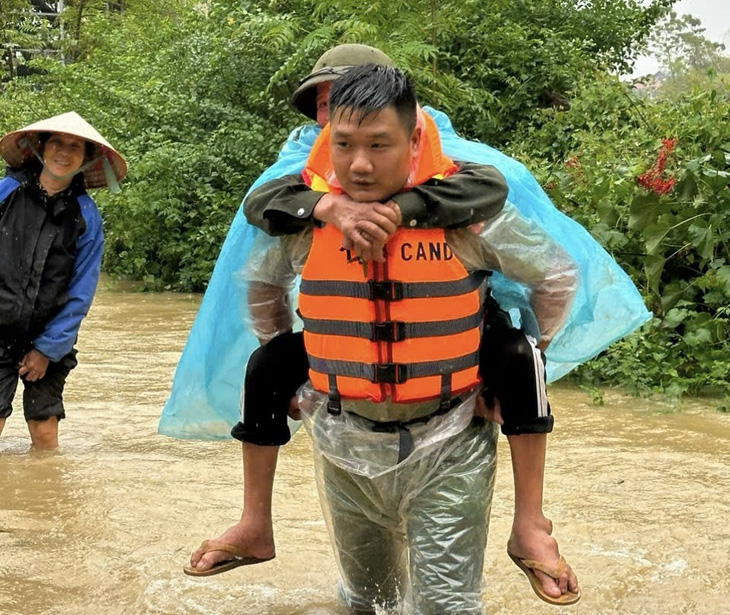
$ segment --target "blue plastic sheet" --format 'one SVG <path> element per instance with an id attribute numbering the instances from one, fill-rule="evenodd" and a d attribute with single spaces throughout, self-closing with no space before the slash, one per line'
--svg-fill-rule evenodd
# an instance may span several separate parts
<path id="1" fill-rule="evenodd" d="M 556 209 L 530 172 L 521 163 L 484 144 L 464 139 L 455 134 L 447 115 L 426 107 L 438 126 L 444 152 L 453 159 L 493 165 L 504 175 L 509 186 L 508 198 L 525 217 L 535 221 L 563 246 L 579 266 L 581 283 L 568 319 L 546 351 L 548 381 L 556 380 L 643 324 L 650 316 L 633 282 L 583 227 Z M 240 207 L 231 226 L 176 370 L 170 396 L 164 408 L 159 425 L 160 434 L 181 438 L 218 439 L 228 438 L 230 429 L 240 418 L 240 397 L 246 361 L 258 343 L 245 324 L 245 287 L 236 281 L 236 273 L 243 267 L 256 237 L 261 241 L 261 232 L 247 224 Z M 275 163 L 258 178 L 251 190 L 269 180 L 301 171 L 319 130 L 315 125 L 293 131 Z M 527 289 L 496 273 L 492 278 L 494 296 L 528 331 L 537 329 L 527 298 Z"/>
<path id="2" fill-rule="evenodd" d="M 176 369 L 170 395 L 165 405 L 158 427 L 159 433 L 177 438 L 214 439 L 230 439 L 230 429 L 240 418 L 240 398 L 246 362 L 259 343 L 246 326 L 245 307 L 245 287 L 237 281 L 236 274 L 243 267 L 255 239 L 263 233 L 247 223 L 241 206 L 239 207 L 222 247 L 207 288 Z M 265 182 L 287 175 L 301 172 L 313 143 L 320 131 L 317 126 L 306 126 L 294 130 L 283 147 L 276 162 L 263 173 L 250 188 L 249 192 Z"/>
<path id="3" fill-rule="evenodd" d="M 579 266 L 580 284 L 569 317 L 560 332 L 555 336 L 546 352 L 548 382 L 555 381 L 637 328 L 651 317 L 638 291 L 630 278 L 582 226 L 555 208 L 549 198 L 525 166 L 495 149 L 481 143 L 463 139 L 455 133 L 447 116 L 441 112 L 426 108 L 435 121 L 440 133 L 443 151 L 453 159 L 493 165 L 505 176 L 509 187 L 508 200 L 514 204 L 523 216 L 538 223 L 567 251 Z M 495 273 L 491 280 L 494 295 L 502 307 L 511 311 L 519 311 L 523 326 L 529 331 L 536 331 L 533 315 L 526 298 L 527 289 Z"/>

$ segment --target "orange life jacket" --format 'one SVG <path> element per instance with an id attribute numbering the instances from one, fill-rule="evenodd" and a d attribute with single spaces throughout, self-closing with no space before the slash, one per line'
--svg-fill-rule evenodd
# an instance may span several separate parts
<path id="1" fill-rule="evenodd" d="M 312 246 L 302 272 L 299 297 L 299 311 L 304 323 L 304 340 L 310 366 L 310 379 L 315 389 L 330 395 L 330 411 L 338 411 L 340 398 L 383 402 L 388 398 L 401 404 L 439 398 L 445 406 L 455 394 L 474 388 L 478 383 L 478 353 L 481 336 L 483 293 L 487 272 L 468 273 L 447 245 L 443 229 L 400 229 L 387 241 L 385 263 L 368 262 L 366 267 L 341 246 L 343 235 L 331 224 L 313 231 Z M 450 174 L 455 168 L 452 161 L 441 154 L 437 131 L 433 125 L 410 176 L 420 183 L 431 177 Z M 313 147 L 304 175 L 305 179 L 314 189 L 325 191 L 334 189 L 324 178 L 331 177 L 328 134 L 326 128 Z"/>

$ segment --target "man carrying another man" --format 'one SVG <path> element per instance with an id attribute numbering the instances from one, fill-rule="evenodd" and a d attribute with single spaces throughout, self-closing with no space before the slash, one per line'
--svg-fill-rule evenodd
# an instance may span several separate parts
<path id="1" fill-rule="evenodd" d="M 577 600 L 575 576 L 558 556 L 554 540 L 549 537 L 550 523 L 542 514 L 542 480 L 546 435 L 553 425 L 544 396 L 542 359 L 519 331 L 499 326 L 492 301 L 489 324 L 491 342 L 482 347 L 481 369 L 490 368 L 486 378 L 491 384 L 491 393 L 504 400 L 511 413 L 522 413 L 521 417 L 510 415 L 510 442 L 514 452 L 523 462 L 514 464 L 517 493 L 515 525 L 509 547 L 516 562 L 521 562 L 520 555 L 529 557 L 539 552 L 542 562 L 530 562 L 530 577 L 537 594 L 558 604 L 565 604 Z M 268 222 L 261 223 L 262 203 L 264 219 L 271 214 L 271 226 L 285 224 L 288 201 L 302 204 L 301 212 L 306 212 L 305 221 L 294 219 L 293 226 L 302 228 L 312 210 L 315 218 L 333 223 L 346 233 L 343 245 L 368 259 L 382 262 L 382 246 L 395 231 L 401 217 L 392 218 L 393 211 L 400 215 L 400 208 L 391 202 L 387 205 L 378 204 L 376 199 L 353 200 L 345 194 L 335 195 L 312 190 L 297 177 L 273 181 L 253 193 L 246 202 L 246 211 L 254 210 L 252 223 L 259 223 L 266 229 Z M 268 559 L 265 553 L 258 551 L 259 558 L 251 557 L 259 539 L 265 541 L 271 531 L 270 510 L 270 482 L 267 486 L 268 497 L 259 497 L 249 490 L 263 475 L 272 481 L 276 447 L 271 445 L 284 443 L 288 440 L 288 429 L 284 420 L 276 419 L 287 433 L 287 437 L 274 442 L 259 441 L 262 416 L 274 414 L 271 403 L 253 402 L 246 396 L 243 421 L 234 430 L 234 436 L 244 440 L 244 465 L 253 469 L 245 478 L 245 502 L 268 502 L 268 510 L 258 516 L 268 518 L 268 524 L 263 524 L 262 537 L 247 538 L 248 549 L 242 545 L 232 549 L 230 545 L 216 553 L 215 548 L 239 541 L 236 525 L 228 531 L 217 541 L 209 541 L 192 556 L 192 563 L 200 574 L 216 571 L 211 566 L 233 554 L 239 558 L 230 562 L 231 566 Z M 272 384 L 290 371 L 296 381 L 289 394 L 303 382 L 306 366 L 291 370 L 292 365 L 306 362 L 300 340 L 291 339 L 287 334 L 273 340 L 254 354 L 249 364 L 245 388 L 274 388 L 274 394 L 282 394 L 281 387 L 266 387 L 262 379 Z M 457 226 L 494 216 L 495 208 L 481 218 L 469 219 L 465 216 L 466 207 L 428 207 L 420 206 L 433 215 L 431 221 L 418 221 L 418 226 Z M 399 203 L 408 203 L 406 197 L 416 198 L 427 192 L 427 185 L 444 185 L 453 177 L 452 200 L 458 201 L 460 194 L 466 195 L 468 184 L 456 189 L 456 176 L 442 180 L 428 180 L 426 185 L 408 186 L 412 190 L 398 195 Z M 273 335 L 284 332 L 290 324 L 282 314 L 269 311 L 267 317 L 278 325 L 272 330 L 258 333 L 266 341 Z M 326 104 L 326 98 L 322 101 L 322 90 L 327 91 L 330 82 L 320 78 L 317 84 L 318 121 Z M 245 505 L 241 528 L 251 527 L 250 520 L 256 515 L 246 514 L 254 507 Z M 544 415 L 525 420 L 525 416 L 536 408 L 545 410 Z M 542 536 L 548 540 L 542 551 L 531 550 Z M 533 374 L 539 366 L 539 378 L 524 379 L 526 370 Z M 259 363 L 257 354 L 266 353 L 265 370 Z M 479 175 L 479 165 L 472 165 L 465 172 Z M 251 455 L 256 454 L 258 461 L 246 461 L 246 447 Z M 543 347 L 554 332 L 543 331 Z M 409 214 L 409 227 L 416 224 L 415 218 Z M 334 55 L 336 47 L 317 62 Z M 284 304 L 268 303 L 269 307 L 281 308 Z M 267 304 L 258 293 L 260 308 Z M 503 347 L 509 348 L 512 355 L 504 355 Z M 306 89 L 299 88 L 299 101 Z M 261 463 L 261 456 L 274 459 Z M 515 449 L 515 441 L 525 445 Z M 317 81 L 317 69 L 312 73 Z M 281 357 L 287 357 L 283 367 Z M 516 373 L 509 373 L 517 365 Z M 540 526 L 533 529 L 529 523 Z M 481 188 L 482 196 L 487 188 Z M 503 348 L 495 348 L 496 342 Z M 273 540 L 270 549 L 273 556 Z"/>
<path id="2" fill-rule="evenodd" d="M 482 613 L 481 577 L 493 472 L 495 433 L 491 424 L 472 420 L 479 384 L 481 320 L 485 300 L 487 271 L 494 269 L 532 288 L 532 305 L 545 340 L 549 340 L 565 320 L 576 285 L 576 268 L 566 254 L 535 226 L 526 224 L 508 207 L 485 223 L 478 235 L 469 230 L 399 230 L 385 242 L 385 256 L 363 264 L 341 247 L 343 237 L 332 224 L 286 236 L 259 259 L 257 270 L 248 272 L 251 297 L 279 295 L 280 301 L 258 303 L 251 311 L 257 331 L 282 330 L 284 313 L 270 314 L 270 307 L 285 305 L 286 290 L 296 274 L 302 274 L 299 308 L 303 319 L 311 382 L 302 393 L 317 452 L 321 493 L 329 513 L 330 528 L 343 577 L 342 596 L 356 613 L 373 613 L 373 604 L 394 605 L 399 595 L 409 595 L 416 613 Z M 452 162 L 443 157 L 423 115 L 417 118 L 415 96 L 405 77 L 395 69 L 370 65 L 348 71 L 333 84 L 330 99 L 330 130 L 323 133 L 310 154 L 306 175 L 313 190 L 344 193 L 357 202 L 382 202 L 402 190 L 456 170 Z M 576 594 L 577 582 L 570 573 L 563 594 Z"/>

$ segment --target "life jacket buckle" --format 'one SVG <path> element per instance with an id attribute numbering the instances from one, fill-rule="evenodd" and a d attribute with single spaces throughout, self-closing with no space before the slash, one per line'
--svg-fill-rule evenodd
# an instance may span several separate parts
<path id="1" fill-rule="evenodd" d="M 337 399 L 329 398 L 327 404 L 327 411 L 330 415 L 337 416 L 341 414 L 341 402 L 339 398 Z"/>
<path id="2" fill-rule="evenodd" d="M 408 379 L 407 372 L 407 365 L 392 363 L 388 363 L 384 364 L 375 364 L 374 383 L 402 384 Z"/>
<path id="3" fill-rule="evenodd" d="M 398 321 L 387 321 L 383 322 L 371 322 L 372 328 L 371 341 L 392 342 L 396 342 L 404 340 L 406 337 L 406 323 Z"/>
<path id="4" fill-rule="evenodd" d="M 370 300 L 397 301 L 404 299 L 404 286 L 402 282 L 394 281 L 379 281 L 369 280 L 370 292 Z"/>

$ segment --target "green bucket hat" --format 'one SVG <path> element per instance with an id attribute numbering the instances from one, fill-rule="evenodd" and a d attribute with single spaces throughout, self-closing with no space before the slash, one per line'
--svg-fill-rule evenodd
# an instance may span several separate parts
<path id="1" fill-rule="evenodd" d="M 310 74 L 300 81 L 299 86 L 292 96 L 292 104 L 297 110 L 311 119 L 316 120 L 316 84 L 335 80 L 349 68 L 353 66 L 373 63 L 379 65 L 395 67 L 395 63 L 383 52 L 371 46 L 360 44 L 343 44 L 335 47 L 324 53 L 316 62 Z"/>

